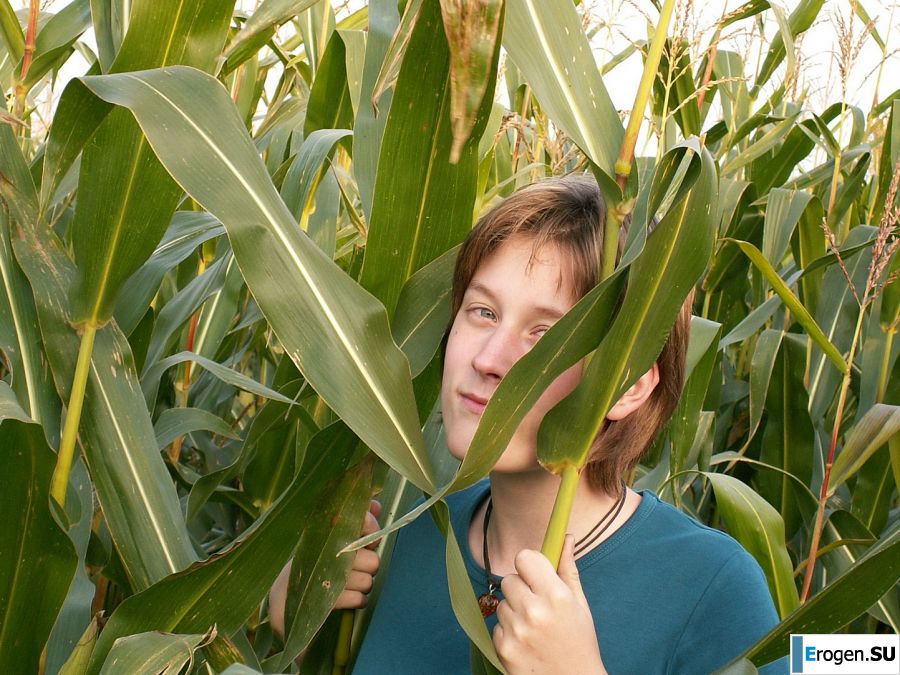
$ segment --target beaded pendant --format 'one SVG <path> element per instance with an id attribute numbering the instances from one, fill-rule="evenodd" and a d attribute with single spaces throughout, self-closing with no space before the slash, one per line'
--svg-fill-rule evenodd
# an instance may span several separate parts
<path id="1" fill-rule="evenodd" d="M 483 617 L 486 618 L 494 614 L 497 610 L 500 601 L 491 590 L 479 596 L 478 603 Z"/>

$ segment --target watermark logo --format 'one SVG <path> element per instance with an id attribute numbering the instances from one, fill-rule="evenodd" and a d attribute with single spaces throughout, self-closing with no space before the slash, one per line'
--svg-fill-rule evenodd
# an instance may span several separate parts
<path id="1" fill-rule="evenodd" d="M 900 635 L 840 634 L 792 634 L 790 653 L 791 674 L 815 675 L 819 674 L 896 675 L 900 672 Z"/>

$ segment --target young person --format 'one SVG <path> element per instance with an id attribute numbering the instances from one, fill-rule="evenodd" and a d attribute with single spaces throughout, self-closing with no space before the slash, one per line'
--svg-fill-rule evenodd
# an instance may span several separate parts
<path id="1" fill-rule="evenodd" d="M 452 524 L 483 612 L 497 611 L 486 618 L 500 659 L 510 674 L 527 673 L 710 673 L 739 654 L 779 621 L 762 572 L 755 560 L 729 535 L 702 525 L 665 503 L 649 490 L 634 492 L 624 482 L 674 410 L 682 388 L 690 312 L 687 306 L 677 321 L 658 360 L 613 406 L 580 480 L 558 571 L 539 552 L 560 480 L 537 463 L 537 431 L 546 412 L 573 390 L 581 378 L 581 363 L 557 377 L 526 416 L 487 479 L 448 498 Z M 605 216 L 604 203 L 592 178 L 547 179 L 514 194 L 481 219 L 461 248 L 453 280 L 452 323 L 446 341 L 441 400 L 447 447 L 458 460 L 465 456 L 489 397 L 515 362 L 598 281 Z M 384 587 L 353 673 L 470 673 L 469 641 L 453 616 L 447 584 L 444 540 L 431 519 L 423 516 L 399 533 Z M 787 672 L 783 662 L 763 672 Z"/>

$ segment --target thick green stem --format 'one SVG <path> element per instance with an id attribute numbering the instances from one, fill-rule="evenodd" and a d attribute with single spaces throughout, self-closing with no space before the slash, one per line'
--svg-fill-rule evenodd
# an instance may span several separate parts
<path id="1" fill-rule="evenodd" d="M 573 465 L 569 465 L 563 470 L 562 479 L 542 546 L 542 553 L 548 558 L 555 568 L 559 565 L 570 516 L 579 480 L 579 469 Z"/>
<path id="2" fill-rule="evenodd" d="M 648 52 L 639 86 L 631 112 L 623 141 L 618 158 L 615 165 L 616 179 L 623 191 L 632 167 L 633 156 L 644 111 L 649 100 L 653 82 L 656 76 L 667 36 L 668 28 L 675 4 L 674 0 L 665 0 L 661 9 L 659 21 Z"/>
<path id="3" fill-rule="evenodd" d="M 342 611 L 341 621 L 334 656 L 334 663 L 332 675 L 344 675 L 350 656 L 350 646 L 354 621 L 354 610 L 346 609 Z"/>
<path id="4" fill-rule="evenodd" d="M 51 480 L 51 494 L 60 506 L 64 506 L 67 486 L 72 465 L 83 403 L 89 371 L 94 340 L 97 326 L 93 324 L 87 324 L 84 329 L 81 342 L 63 433 L 56 466 Z"/>

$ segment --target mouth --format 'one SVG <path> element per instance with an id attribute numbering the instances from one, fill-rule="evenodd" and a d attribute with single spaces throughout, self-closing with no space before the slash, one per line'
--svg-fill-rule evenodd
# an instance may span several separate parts
<path id="1" fill-rule="evenodd" d="M 463 406 L 469 411 L 480 416 L 484 410 L 488 402 L 488 398 L 481 397 L 471 393 L 461 393 L 460 396 Z"/>

